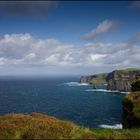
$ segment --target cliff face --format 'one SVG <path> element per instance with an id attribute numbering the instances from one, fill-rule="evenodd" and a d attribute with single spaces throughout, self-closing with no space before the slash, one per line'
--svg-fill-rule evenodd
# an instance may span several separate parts
<path id="1" fill-rule="evenodd" d="M 128 70 L 116 70 L 108 74 L 107 78 L 105 79 L 109 82 L 108 83 L 107 89 L 109 90 L 113 90 L 126 91 L 126 92 L 131 91 L 131 85 L 133 81 L 137 79 L 140 75 L 140 70 L 136 69 L 137 70 L 126 69 Z"/>
<path id="2" fill-rule="evenodd" d="M 133 92 L 125 97 L 123 101 L 123 120 L 122 118 L 123 122 L 123 128 L 131 128 L 135 127 L 136 128 L 140 127 L 140 79 L 136 80 L 132 83 L 132 90 Z"/>
<path id="3" fill-rule="evenodd" d="M 116 70 L 107 74 L 108 73 L 104 73 L 88 76 L 83 76 L 80 78 L 80 82 L 82 83 L 97 84 L 103 84 L 107 83 L 107 89 L 110 90 L 116 90 L 128 92 L 131 91 L 132 83 L 134 81 L 140 77 L 140 69 L 127 69 L 123 70 Z"/>
<path id="4" fill-rule="evenodd" d="M 90 76 L 81 76 L 80 81 L 80 83 L 90 83 L 91 82 L 94 77 L 95 79 L 94 75 Z"/>
<path id="5" fill-rule="evenodd" d="M 103 84 L 107 83 L 106 79 L 107 73 L 103 73 L 94 75 L 86 76 L 82 76 L 80 79 L 80 83 L 84 83 L 95 84 Z"/>
<path id="6" fill-rule="evenodd" d="M 140 126 L 140 92 L 132 92 L 132 93 L 126 96 L 123 102 L 123 117 L 122 121 L 123 125 L 123 128 L 139 128 Z"/>

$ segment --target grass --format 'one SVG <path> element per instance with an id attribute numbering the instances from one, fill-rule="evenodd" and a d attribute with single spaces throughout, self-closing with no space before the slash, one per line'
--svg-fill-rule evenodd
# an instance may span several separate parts
<path id="1" fill-rule="evenodd" d="M 131 72 L 140 72 L 140 69 L 136 68 L 127 68 L 129 69 L 119 70 L 115 70 L 116 73 L 121 74 L 129 74 Z"/>
<path id="2" fill-rule="evenodd" d="M 106 79 L 107 73 L 102 73 L 94 75 L 97 76 L 91 80 L 90 83 L 94 85 L 95 84 L 106 84 L 107 83 Z"/>
<path id="3" fill-rule="evenodd" d="M 20 114 L 9 114 L 2 116 L 0 116 L 0 139 L 140 139 L 140 129 L 125 129 L 121 130 L 103 129 L 91 129 L 80 126 L 68 121 L 63 121 L 50 116 L 38 113 L 33 113 L 28 115 Z"/>

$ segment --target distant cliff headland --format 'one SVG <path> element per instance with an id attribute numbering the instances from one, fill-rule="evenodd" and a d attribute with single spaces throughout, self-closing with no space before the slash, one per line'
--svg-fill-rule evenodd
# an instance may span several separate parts
<path id="1" fill-rule="evenodd" d="M 109 73 L 98 74 L 89 76 L 82 76 L 80 80 L 81 83 L 87 83 L 95 85 L 96 84 L 106 84 L 107 82 L 107 89 L 109 90 L 113 90 L 126 91 L 131 93 L 126 96 L 125 97 L 123 101 L 123 109 L 122 120 L 123 128 L 140 128 L 140 69 L 134 69 L 130 68 L 132 69 L 119 70 L 115 70 Z"/>
<path id="2" fill-rule="evenodd" d="M 95 85 L 98 84 L 107 84 L 107 89 L 110 90 L 116 90 L 128 92 L 131 91 L 132 83 L 137 79 L 139 79 L 140 75 L 140 69 L 128 68 L 130 69 L 120 70 L 115 70 L 109 73 L 104 73 L 98 74 L 87 76 L 83 76 L 80 78 L 80 82 L 83 83 L 87 83 Z"/>

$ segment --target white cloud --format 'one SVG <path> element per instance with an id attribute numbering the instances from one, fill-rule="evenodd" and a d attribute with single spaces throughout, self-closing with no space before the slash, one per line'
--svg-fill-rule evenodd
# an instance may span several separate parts
<path id="1" fill-rule="evenodd" d="M 66 44 L 57 40 L 53 39 L 44 39 L 35 38 L 29 34 L 14 34 L 12 35 L 6 35 L 2 38 L 0 40 L 0 65 L 6 66 L 11 65 L 17 65 L 21 66 L 22 65 L 26 66 L 25 65 L 29 67 L 35 65 L 63 67 L 101 67 L 116 66 L 129 67 L 136 66 L 136 67 L 140 65 L 140 56 L 139 58 L 140 50 L 140 45 L 136 44 L 132 44 L 130 45 L 126 43 L 88 43 L 81 46 L 78 45 Z"/>
<path id="2" fill-rule="evenodd" d="M 5 58 L 1 57 L 0 58 L 0 65 L 1 65 L 5 64 L 6 60 Z"/>
<path id="3" fill-rule="evenodd" d="M 89 41 L 95 41 L 101 38 L 102 36 L 103 35 L 108 32 L 116 26 L 117 22 L 108 20 L 104 20 L 103 22 L 99 23 L 97 27 L 93 29 L 89 32 L 82 36 L 82 39 Z"/>
<path id="4" fill-rule="evenodd" d="M 101 59 L 107 55 L 104 54 L 91 54 L 90 56 L 92 61 L 96 61 Z"/>

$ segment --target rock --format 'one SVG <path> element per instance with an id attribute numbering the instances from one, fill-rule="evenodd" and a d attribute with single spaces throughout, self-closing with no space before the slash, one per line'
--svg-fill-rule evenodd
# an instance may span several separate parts
<path id="1" fill-rule="evenodd" d="M 133 81 L 134 81 L 140 77 L 140 69 L 136 69 L 128 68 L 130 69 L 120 70 L 115 70 L 112 72 L 108 73 L 94 74 L 96 75 L 82 76 L 80 79 L 80 83 L 87 83 L 95 85 L 98 84 L 106 84 L 107 82 L 107 89 L 110 90 L 117 90 L 127 92 L 131 91 L 131 89 Z"/>
<path id="2" fill-rule="evenodd" d="M 107 89 L 110 90 L 116 90 L 128 92 L 132 90 L 131 89 L 132 85 L 131 87 L 132 82 L 136 80 L 140 75 L 140 69 L 128 69 L 124 70 L 116 70 L 112 72 L 107 75 L 106 79 L 108 83 Z"/>
<path id="3" fill-rule="evenodd" d="M 132 83 L 132 91 L 136 92 L 134 91 L 140 91 L 140 79 L 137 80 Z"/>
<path id="4" fill-rule="evenodd" d="M 80 83 L 90 83 L 90 81 L 95 77 L 93 76 L 81 76 L 80 81 Z"/>
<path id="5" fill-rule="evenodd" d="M 106 79 L 107 73 L 100 73 L 102 74 L 98 74 L 87 76 L 81 76 L 80 81 L 80 83 L 83 83 L 94 84 L 92 85 L 97 84 L 106 84 L 107 83 Z"/>
<path id="6" fill-rule="evenodd" d="M 132 92 L 132 93 L 126 96 L 123 101 L 123 115 L 122 120 L 123 128 L 140 128 L 140 92 Z"/>

